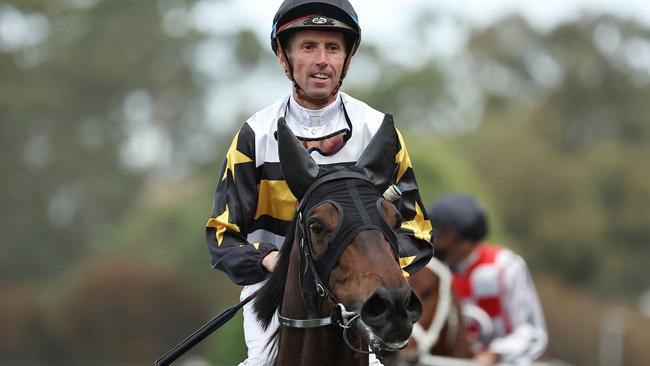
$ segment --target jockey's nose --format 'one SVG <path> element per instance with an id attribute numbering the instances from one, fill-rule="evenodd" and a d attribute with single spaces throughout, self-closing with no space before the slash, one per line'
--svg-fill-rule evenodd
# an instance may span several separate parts
<path id="1" fill-rule="evenodd" d="M 405 285 L 398 288 L 378 288 L 368 300 L 363 305 L 361 311 L 361 318 L 365 324 L 371 327 L 375 330 L 377 336 L 388 342 L 393 342 L 406 340 L 410 337 L 412 329 L 412 325 L 417 322 L 422 312 L 422 306 L 419 299 L 409 286 Z"/>
<path id="2" fill-rule="evenodd" d="M 321 67 L 326 66 L 329 62 L 329 56 L 327 51 L 327 47 L 321 46 L 317 48 L 316 60 L 316 64 Z"/>

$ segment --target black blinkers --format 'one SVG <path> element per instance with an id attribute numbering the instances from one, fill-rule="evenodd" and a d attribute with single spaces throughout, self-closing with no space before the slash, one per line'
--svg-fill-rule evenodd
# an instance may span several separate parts
<path id="1" fill-rule="evenodd" d="M 303 297 L 309 311 L 315 316 L 320 316 L 323 299 L 327 298 L 335 304 L 339 302 L 336 298 L 327 288 L 330 274 L 346 247 L 352 242 L 359 232 L 366 230 L 379 230 L 390 244 L 395 254 L 396 262 L 398 250 L 396 233 L 389 227 L 380 210 L 382 195 L 373 184 L 371 180 L 355 168 L 339 168 L 324 175 L 315 181 L 303 197 L 298 208 L 299 221 L 296 227 L 296 238 L 301 245 L 300 268 L 300 281 Z M 339 216 L 339 223 L 333 235 L 322 252 L 315 254 L 309 236 L 308 217 L 311 210 L 324 202 L 330 202 L 337 208 Z"/>

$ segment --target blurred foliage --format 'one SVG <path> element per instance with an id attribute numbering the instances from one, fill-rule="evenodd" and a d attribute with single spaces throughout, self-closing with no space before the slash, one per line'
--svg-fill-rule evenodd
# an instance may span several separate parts
<path id="1" fill-rule="evenodd" d="M 230 120 L 208 121 L 204 111 L 225 79 L 234 88 L 239 77 L 274 72 L 286 83 L 276 62 L 252 30 L 204 34 L 189 25 L 194 0 L 124 1 L 0 1 L 0 15 L 11 13 L 42 31 L 43 38 L 12 46 L 0 33 L 0 292 L 0 361 L 17 360 L 18 364 L 87 364 L 95 362 L 147 364 L 215 315 L 238 300 L 238 288 L 211 268 L 203 236 L 216 178 L 235 128 L 250 112 L 250 105 L 228 105 Z M 472 30 L 465 50 L 445 61 L 431 57 L 408 67 L 383 58 L 380 46 L 365 43 L 356 56 L 344 89 L 378 109 L 391 112 L 406 139 L 425 205 L 448 191 L 474 193 L 488 206 L 493 239 L 522 252 L 534 271 L 550 328 L 549 354 L 583 365 L 595 364 L 600 322 L 610 303 L 631 304 L 650 284 L 644 265 L 650 255 L 650 183 L 644 171 L 649 155 L 650 29 L 615 17 L 581 18 L 541 34 L 517 18 L 508 18 L 485 28 Z M 220 364 L 235 364 L 245 353 L 240 318 L 235 318 L 192 353 Z M 648 364 L 648 322 L 630 310 L 626 343 L 626 364 Z M 205 72 L 217 68 L 218 78 Z M 425 43 L 427 31 L 418 32 Z"/>
<path id="2" fill-rule="evenodd" d="M 81 280 L 65 298 L 56 315 L 54 328 L 58 330 L 57 339 L 62 346 L 59 350 L 66 359 L 76 360 L 137 361 L 148 363 L 166 352 L 171 346 L 178 342 L 178 333 L 189 334 L 197 324 L 201 324 L 207 311 L 207 297 L 196 288 L 188 286 L 173 273 L 154 267 L 146 267 L 139 263 L 132 263 L 128 260 L 107 260 L 103 258 L 99 263 L 87 263 L 88 269 L 80 272 Z"/>
<path id="3" fill-rule="evenodd" d="M 90 247 L 91 240 L 106 231 L 125 211 L 137 193 L 143 174 L 122 164 L 123 150 L 130 133 L 145 124 L 137 115 L 129 117 L 129 104 L 148 102 L 153 126 L 163 130 L 169 138 L 183 134 L 184 126 L 176 123 L 197 98 L 199 90 L 192 81 L 192 71 L 184 57 L 192 48 L 198 37 L 190 32 L 181 38 L 162 32 L 161 9 L 156 2 L 119 1 L 86 2 L 90 7 L 75 7 L 62 1 L 32 2 L 4 1 L 0 9 L 18 23 L 33 20 L 46 35 L 42 43 L 25 45 L 0 53 L 0 109 L 2 114 L 0 126 L 0 163 L 3 173 L 0 177 L 0 204 L 3 208 L 0 230 L 3 244 L 0 248 L 0 277 L 7 279 L 47 278 L 79 260 Z M 145 96 L 138 98 L 128 98 L 135 95 Z"/>
<path id="4" fill-rule="evenodd" d="M 634 296 L 650 286 L 649 277 L 644 274 L 643 258 L 649 258 L 650 225 L 650 181 L 642 174 L 645 159 L 650 155 L 650 137 L 648 124 L 650 89 L 648 70 L 643 73 L 634 66 L 643 55 L 626 51 L 632 42 L 644 42 L 650 47 L 650 31 L 637 25 L 610 18 L 588 19 L 561 26 L 547 34 L 538 34 L 519 21 L 508 20 L 474 36 L 469 45 L 469 54 L 485 63 L 499 64 L 505 74 L 513 75 L 522 91 L 517 97 L 535 100 L 527 106 L 505 101 L 504 96 L 486 90 L 486 117 L 480 130 L 458 139 L 468 146 L 467 155 L 499 201 L 507 228 L 520 242 L 534 268 L 562 275 L 565 279 L 603 293 Z M 553 87 L 544 87 L 532 77 L 530 53 L 557 67 L 558 79 Z M 522 49 L 512 46 L 521 43 Z"/>
<path id="5" fill-rule="evenodd" d="M 621 315 L 621 323 L 625 331 L 623 342 L 623 365 L 650 365 L 650 353 L 647 348 L 648 330 L 650 326 L 650 319 L 644 317 L 639 313 L 609 302 L 602 302 L 592 295 L 579 292 L 556 278 L 536 276 L 535 280 L 537 289 L 542 303 L 549 333 L 550 342 L 546 353 L 557 359 L 565 360 L 576 365 L 599 365 L 599 348 L 603 330 L 615 333 L 615 329 L 602 329 L 607 323 L 603 320 L 619 311 Z"/>

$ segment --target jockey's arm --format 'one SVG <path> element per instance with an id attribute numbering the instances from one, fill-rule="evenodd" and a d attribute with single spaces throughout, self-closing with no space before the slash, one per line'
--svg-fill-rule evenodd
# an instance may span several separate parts
<path id="1" fill-rule="evenodd" d="M 400 264 L 407 273 L 414 273 L 427 264 L 433 255 L 432 226 L 426 215 L 426 211 L 423 206 L 408 151 L 401 133 L 397 131 L 399 145 L 396 157 L 397 169 L 395 182 L 402 194 L 399 207 L 404 220 L 398 233 Z"/>
<path id="2" fill-rule="evenodd" d="M 511 322 L 512 332 L 505 337 L 496 339 L 489 345 L 489 350 L 499 355 L 503 361 L 525 360 L 529 362 L 537 358 L 542 354 L 546 347 L 548 339 L 544 317 L 532 279 L 523 258 L 518 257 L 514 263 L 504 270 L 505 289 L 504 298 L 505 311 Z"/>
<path id="3" fill-rule="evenodd" d="M 255 163 L 255 136 L 249 125 L 245 124 L 235 137 L 226 155 L 226 160 L 221 172 L 214 197 L 212 214 L 206 226 L 206 238 L 211 258 L 211 266 L 222 271 L 235 283 L 241 285 L 253 284 L 261 281 L 268 275 L 268 271 L 263 267 L 262 261 L 266 255 L 278 248 L 274 245 L 267 243 L 249 243 L 246 237 L 251 227 L 257 206 L 258 194 L 258 181 Z"/>

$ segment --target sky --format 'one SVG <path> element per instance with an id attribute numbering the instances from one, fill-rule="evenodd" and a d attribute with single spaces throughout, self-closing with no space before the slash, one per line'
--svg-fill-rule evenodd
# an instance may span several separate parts
<path id="1" fill-rule="evenodd" d="M 645 0 L 424 0 L 350 0 L 357 12 L 362 30 L 362 47 L 365 42 L 377 45 L 383 58 L 408 66 L 419 67 L 418 61 L 433 58 L 454 64 L 454 57 L 462 52 L 473 28 L 482 28 L 513 14 L 522 16 L 535 28 L 541 31 L 549 31 L 562 22 L 568 22 L 585 15 L 609 14 L 626 19 L 635 19 L 641 23 L 650 25 L 650 7 Z M 192 26 L 202 31 L 218 34 L 236 33 L 241 28 L 253 29 L 271 54 L 269 36 L 273 17 L 282 0 L 235 0 L 225 1 L 203 0 L 191 10 Z M 224 105 L 233 103 L 233 95 L 247 95 L 246 99 L 237 101 L 238 104 L 253 110 L 261 105 L 284 95 L 289 89 L 277 89 L 277 83 L 285 82 L 279 69 L 261 70 L 262 75 L 255 75 L 248 81 L 241 77 L 233 82 L 228 90 L 215 90 L 209 98 L 208 109 L 209 120 L 221 121 L 233 119 Z M 215 60 L 219 60 L 223 49 L 221 45 L 217 47 L 205 47 L 209 56 L 202 58 L 210 61 L 205 68 L 212 71 L 219 70 L 221 74 L 233 66 L 227 63 L 215 68 Z M 408 23 L 418 18 L 427 23 L 426 48 L 417 37 L 407 37 L 416 27 Z M 224 74 L 242 74 L 234 69 Z M 269 84 L 261 88 L 260 80 L 265 80 Z M 276 79 L 271 79 L 270 75 L 281 75 Z M 355 80 L 351 72 L 349 83 Z M 220 125 L 215 124 L 215 129 L 222 129 Z"/>
<path id="2" fill-rule="evenodd" d="M 547 31 L 563 22 L 571 21 L 586 14 L 608 14 L 650 25 L 650 6 L 646 0 L 397 0 L 350 0 L 358 13 L 362 31 L 362 48 L 365 41 L 380 47 L 381 55 L 391 61 L 416 67 L 418 61 L 434 57 L 454 63 L 454 57 L 462 52 L 473 28 L 482 28 L 513 14 L 523 16 L 536 30 Z M 212 39 L 199 48 L 198 67 L 213 78 L 215 87 L 208 90 L 206 108 L 208 127 L 219 133 L 224 130 L 224 121 L 238 121 L 237 110 L 228 107 L 236 105 L 245 110 L 255 110 L 285 95 L 291 89 L 279 67 L 262 66 L 246 77 L 242 77 L 242 71 L 230 61 L 223 47 L 234 47 Z M 273 16 L 283 0 L 201 0 L 187 13 L 173 9 L 164 15 L 168 32 L 181 34 L 189 28 L 217 34 L 233 34 L 244 28 L 253 29 L 266 46 L 270 57 L 269 35 Z M 18 15 L 17 11 L 0 3 L 0 50 L 14 50 L 44 42 L 47 38 L 49 25 L 46 18 L 37 14 Z M 407 37 L 417 27 L 408 23 L 418 18 L 426 24 L 426 48 L 417 37 Z M 65 0 L 73 6 L 86 9 L 98 0 Z M 161 9 L 178 4 L 177 0 L 160 0 Z M 367 69 L 361 78 L 368 78 L 371 73 Z M 347 83 L 355 83 L 352 72 Z M 226 89 L 219 85 L 230 85 Z M 286 88 L 276 87 L 286 84 Z"/>
<path id="3" fill-rule="evenodd" d="M 362 40 L 379 46 L 383 55 L 394 61 L 407 64 L 424 56 L 436 56 L 440 58 L 450 58 L 462 51 L 471 29 L 485 27 L 513 14 L 522 16 L 532 26 L 541 31 L 549 31 L 562 22 L 572 21 L 581 16 L 588 15 L 610 14 L 625 19 L 633 19 L 650 26 L 650 6 L 647 0 L 442 0 L 350 0 L 358 13 L 362 31 Z M 194 27 L 207 32 L 223 33 L 245 27 L 253 29 L 261 40 L 268 41 L 273 15 L 283 0 L 245 0 L 225 1 L 203 0 L 194 8 L 193 15 Z M 419 17 L 426 21 L 427 14 L 434 15 L 428 24 L 427 45 L 425 50 L 415 39 L 407 37 L 415 27 L 411 22 Z"/>
<path id="4" fill-rule="evenodd" d="M 376 42 L 383 41 L 387 38 L 404 36 L 403 30 L 408 29 L 407 20 L 424 9 L 430 9 L 445 15 L 453 16 L 476 27 L 484 27 L 510 14 L 520 14 L 532 25 L 541 30 L 547 30 L 562 22 L 574 19 L 585 13 L 610 14 L 625 18 L 631 18 L 650 25 L 650 6 L 646 0 L 469 0 L 462 1 L 454 0 L 350 0 L 358 13 L 364 37 Z M 267 38 L 273 16 L 282 0 L 254 0 L 216 1 L 204 0 L 197 13 L 197 20 L 204 28 L 222 31 L 238 25 L 248 25 Z M 227 22 L 214 21 L 226 18 Z"/>

